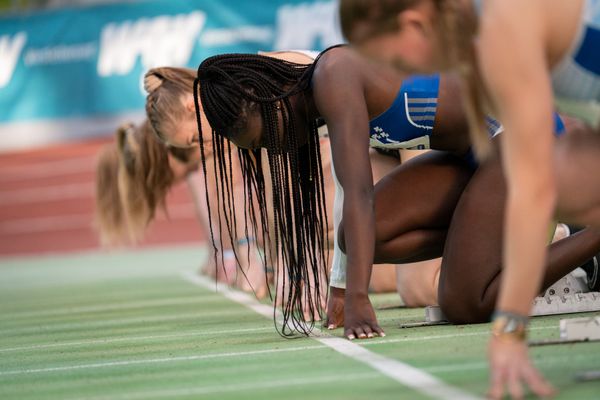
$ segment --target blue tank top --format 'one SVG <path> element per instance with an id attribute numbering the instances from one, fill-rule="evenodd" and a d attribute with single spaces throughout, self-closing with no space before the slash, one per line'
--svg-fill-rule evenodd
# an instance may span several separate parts
<path id="1" fill-rule="evenodd" d="M 393 149 L 429 149 L 429 138 L 432 133 L 436 115 L 439 87 L 439 74 L 431 76 L 414 76 L 404 80 L 399 92 L 392 105 L 383 113 L 370 121 L 370 147 Z"/>
<path id="2" fill-rule="evenodd" d="M 370 121 L 370 146 L 375 148 L 394 149 L 430 149 L 430 137 L 433 132 L 437 110 L 440 74 L 426 76 L 413 76 L 404 80 L 398 94 L 390 107 L 383 113 Z M 488 116 L 485 121 L 490 136 L 495 136 L 503 131 L 503 127 L 497 120 Z M 554 116 L 556 134 L 561 134 L 564 130 L 564 124 L 556 112 Z"/>
<path id="3" fill-rule="evenodd" d="M 600 0 L 584 0 L 583 10 L 579 30 L 570 50 L 560 63 L 555 66 L 552 72 L 553 87 L 556 95 L 575 100 L 586 100 L 600 101 Z"/>
<path id="4" fill-rule="evenodd" d="M 383 113 L 370 121 L 370 147 L 394 149 L 430 149 L 430 137 L 433 132 L 437 110 L 440 76 L 437 74 L 428 76 L 413 76 L 404 80 L 399 92 L 392 105 Z M 486 120 L 489 133 L 493 136 L 502 131 L 502 125 L 489 116 Z"/>

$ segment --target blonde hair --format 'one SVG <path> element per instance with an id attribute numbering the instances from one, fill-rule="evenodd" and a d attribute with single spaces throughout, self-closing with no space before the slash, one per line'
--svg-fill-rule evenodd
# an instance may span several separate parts
<path id="1" fill-rule="evenodd" d="M 97 162 L 96 175 L 95 212 L 94 225 L 99 235 L 102 246 L 114 245 L 120 242 L 122 238 L 127 236 L 127 227 L 119 193 L 117 185 L 117 179 L 119 164 L 119 157 L 116 146 L 113 143 L 105 146 L 101 149 Z"/>
<path id="2" fill-rule="evenodd" d="M 96 225 L 103 245 L 111 245 L 128 242 L 134 243 L 142 239 L 148 224 L 154 219 L 157 208 L 161 208 L 166 212 L 165 197 L 175 182 L 175 177 L 169 165 L 169 149 L 157 139 L 150 124 L 147 120 L 137 128 L 130 124 L 125 124 L 118 128 L 115 134 L 116 143 L 107 146 L 102 150 L 98 161 L 96 183 Z M 181 159 L 183 155 L 177 154 L 177 158 Z"/>
<path id="3" fill-rule="evenodd" d="M 169 136 L 175 133 L 176 122 L 181 120 L 184 114 L 184 110 L 182 102 L 185 95 L 193 93 L 193 87 L 196 76 L 195 71 L 191 69 L 170 67 L 163 67 L 159 68 L 153 68 L 146 73 L 144 79 L 144 88 L 148 94 L 146 100 L 146 112 L 151 125 L 158 136 L 162 140 L 166 142 Z"/>
<path id="4" fill-rule="evenodd" d="M 444 57 L 448 67 L 456 70 L 460 76 L 462 88 L 465 94 L 462 98 L 470 128 L 471 142 L 477 154 L 480 158 L 488 156 L 491 146 L 486 126 L 485 117 L 493 108 L 489 95 L 486 90 L 478 66 L 474 42 L 478 27 L 476 15 L 465 15 L 465 9 L 458 0 L 430 0 L 438 15 L 437 26 L 438 39 L 441 44 L 439 48 L 445 52 Z M 425 0 L 340 0 L 340 18 L 343 34 L 350 42 L 357 43 L 384 33 L 400 29 L 397 14 L 414 7 Z"/>

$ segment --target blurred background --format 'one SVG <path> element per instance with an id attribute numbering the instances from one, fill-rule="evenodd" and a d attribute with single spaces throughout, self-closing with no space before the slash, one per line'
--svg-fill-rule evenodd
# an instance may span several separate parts
<path id="1" fill-rule="evenodd" d="M 194 68 L 207 56 L 227 52 L 251 52 L 287 49 L 321 50 L 342 40 L 337 21 L 337 5 L 335 1 L 315 0 L 226 0 L 155 0 L 139 1 L 87 0 L 0 0 L 0 257 L 97 249 L 100 243 L 92 226 L 95 164 L 98 149 L 113 139 L 115 129 L 124 122 L 140 123 L 144 117 L 144 94 L 141 83 L 145 70 L 157 66 L 186 66 Z M 169 219 L 162 215 L 154 222 L 141 246 L 204 241 L 189 193 L 184 187 L 176 187 L 167 198 Z"/>

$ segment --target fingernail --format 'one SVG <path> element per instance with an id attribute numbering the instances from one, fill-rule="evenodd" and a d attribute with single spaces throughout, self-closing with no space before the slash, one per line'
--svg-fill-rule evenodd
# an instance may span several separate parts
<path id="1" fill-rule="evenodd" d="M 335 329 L 334 325 L 332 324 L 331 323 L 328 327 L 329 330 L 331 330 Z"/>
<path id="2" fill-rule="evenodd" d="M 362 334 L 359 334 L 359 338 L 363 339 L 367 337 L 366 336 L 363 332 Z"/>
<path id="3" fill-rule="evenodd" d="M 383 332 L 381 332 L 380 336 L 383 337 L 385 337 L 387 335 Z"/>
<path id="4" fill-rule="evenodd" d="M 374 335 L 372 333 L 368 333 L 370 334 L 367 334 L 368 339 L 369 338 L 373 338 Z"/>
<path id="5" fill-rule="evenodd" d="M 355 338 L 355 336 L 353 335 L 349 335 L 348 338 L 350 340 L 354 340 Z"/>

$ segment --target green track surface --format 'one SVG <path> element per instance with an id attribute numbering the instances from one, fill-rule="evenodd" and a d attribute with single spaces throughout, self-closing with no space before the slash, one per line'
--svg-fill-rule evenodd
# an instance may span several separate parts
<path id="1" fill-rule="evenodd" d="M 284 399 L 419 399 L 423 396 L 361 363 L 336 352 L 309 338 L 283 339 L 274 331 L 273 322 L 215 292 L 193 285 L 182 277 L 183 273 L 195 270 L 205 255 L 201 249 L 186 247 L 156 250 L 20 259 L 0 262 L 0 399 L 142 399 L 147 398 Z M 399 301 L 395 295 L 380 295 L 373 298 L 387 338 L 359 342 L 371 351 L 415 366 L 464 391 L 483 396 L 487 385 L 487 369 L 484 356 L 489 329 L 488 325 L 452 326 L 400 329 L 398 324 L 423 320 L 422 309 L 404 310 L 394 307 Z M 561 391 L 559 399 L 600 399 L 600 382 L 576 383 L 572 378 L 577 372 L 600 369 L 600 343 L 532 348 L 536 365 Z M 558 317 L 534 318 L 531 333 L 532 339 L 558 338 Z"/>

